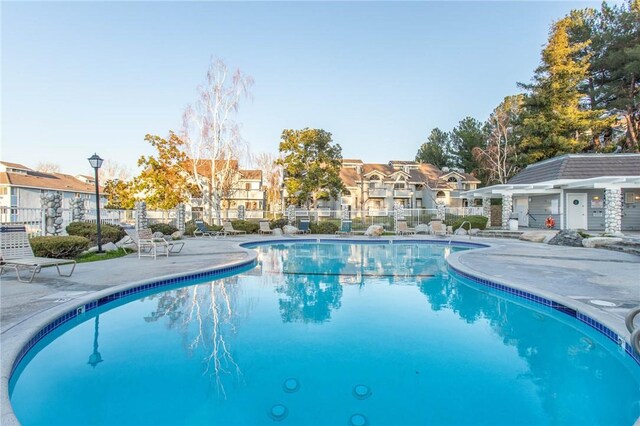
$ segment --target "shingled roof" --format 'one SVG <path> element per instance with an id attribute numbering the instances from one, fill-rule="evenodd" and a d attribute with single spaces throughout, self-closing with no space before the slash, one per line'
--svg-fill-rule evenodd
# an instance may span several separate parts
<path id="1" fill-rule="evenodd" d="M 568 179 L 586 179 L 607 176 L 640 176 L 640 154 L 568 154 L 530 165 L 511 179 L 507 184 L 529 184 Z"/>

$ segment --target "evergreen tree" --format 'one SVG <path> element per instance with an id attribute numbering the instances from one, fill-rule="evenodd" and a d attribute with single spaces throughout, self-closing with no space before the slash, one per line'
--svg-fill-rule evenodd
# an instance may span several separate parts
<path id="1" fill-rule="evenodd" d="M 427 142 L 423 143 L 418 150 L 415 159 L 416 162 L 432 164 L 441 169 L 444 167 L 450 167 L 453 165 L 451 153 L 450 136 L 448 133 L 442 131 L 438 128 L 433 128 L 427 139 Z"/>
<path id="2" fill-rule="evenodd" d="M 480 165 L 473 154 L 475 148 L 484 147 L 486 139 L 482 123 L 471 117 L 467 117 L 460 121 L 457 127 L 455 127 L 451 133 L 451 144 L 454 157 L 454 166 L 479 178 L 481 169 Z"/>
<path id="3" fill-rule="evenodd" d="M 521 123 L 522 139 L 518 148 L 525 165 L 567 153 L 581 152 L 590 145 L 592 129 L 602 128 L 601 117 L 603 111 L 590 109 L 585 103 L 585 94 L 579 91 L 580 84 L 588 77 L 590 55 L 584 53 L 590 41 L 571 43 L 569 36 L 569 30 L 573 22 L 569 16 L 555 23 L 552 27 L 548 43 L 542 52 L 542 64 L 536 69 L 532 84 L 521 84 L 527 91 L 525 97 Z"/>

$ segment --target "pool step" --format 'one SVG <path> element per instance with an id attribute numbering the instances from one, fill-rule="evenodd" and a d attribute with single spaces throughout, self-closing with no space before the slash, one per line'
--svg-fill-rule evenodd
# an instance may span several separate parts
<path id="1" fill-rule="evenodd" d="M 497 238 L 495 237 L 503 238 L 507 238 L 518 239 L 525 231 L 516 231 L 497 229 L 486 229 L 478 232 L 476 236 L 480 237 L 484 237 Z"/>

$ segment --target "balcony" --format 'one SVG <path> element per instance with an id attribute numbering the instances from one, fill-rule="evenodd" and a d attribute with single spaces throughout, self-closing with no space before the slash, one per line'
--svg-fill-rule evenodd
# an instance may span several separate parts
<path id="1" fill-rule="evenodd" d="M 412 192 L 411 190 L 403 189 L 395 189 L 394 192 L 394 198 L 411 198 L 412 196 Z"/>
<path id="2" fill-rule="evenodd" d="M 371 198 L 386 198 L 387 196 L 387 190 L 383 188 L 370 188 L 368 192 L 368 197 Z"/>

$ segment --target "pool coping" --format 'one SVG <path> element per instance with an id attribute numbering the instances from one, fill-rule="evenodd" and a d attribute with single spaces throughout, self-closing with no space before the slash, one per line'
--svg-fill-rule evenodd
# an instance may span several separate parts
<path id="1" fill-rule="evenodd" d="M 375 244 L 431 244 L 473 247 L 479 250 L 494 250 L 503 246 L 497 242 L 484 242 L 453 240 L 413 239 L 382 236 L 368 239 L 349 237 L 322 236 L 287 238 L 279 237 L 238 242 L 234 245 L 246 251 L 247 258 L 240 260 L 222 263 L 216 266 L 160 276 L 134 282 L 122 284 L 88 294 L 58 306 L 47 309 L 21 321 L 5 331 L 10 337 L 15 335 L 15 340 L 10 343 L 9 349 L 4 348 L 3 352 L 10 362 L 3 362 L 0 380 L 0 406 L 2 413 L 0 425 L 21 425 L 13 412 L 9 397 L 9 379 L 22 359 L 35 344 L 56 328 L 78 316 L 110 302 L 152 289 L 174 285 L 180 282 L 202 277 L 221 275 L 241 269 L 257 262 L 257 253 L 253 248 L 264 245 L 318 242 Z M 630 343 L 630 335 L 619 319 L 603 311 L 559 294 L 532 287 L 528 285 L 494 277 L 465 266 L 459 259 L 465 252 L 451 253 L 445 260 L 449 270 L 456 275 L 465 277 L 476 283 L 550 307 L 571 316 L 588 325 L 605 336 L 624 349 L 625 353 L 640 365 L 640 356 L 634 350 Z M 640 417 L 635 424 L 640 426 Z"/>

